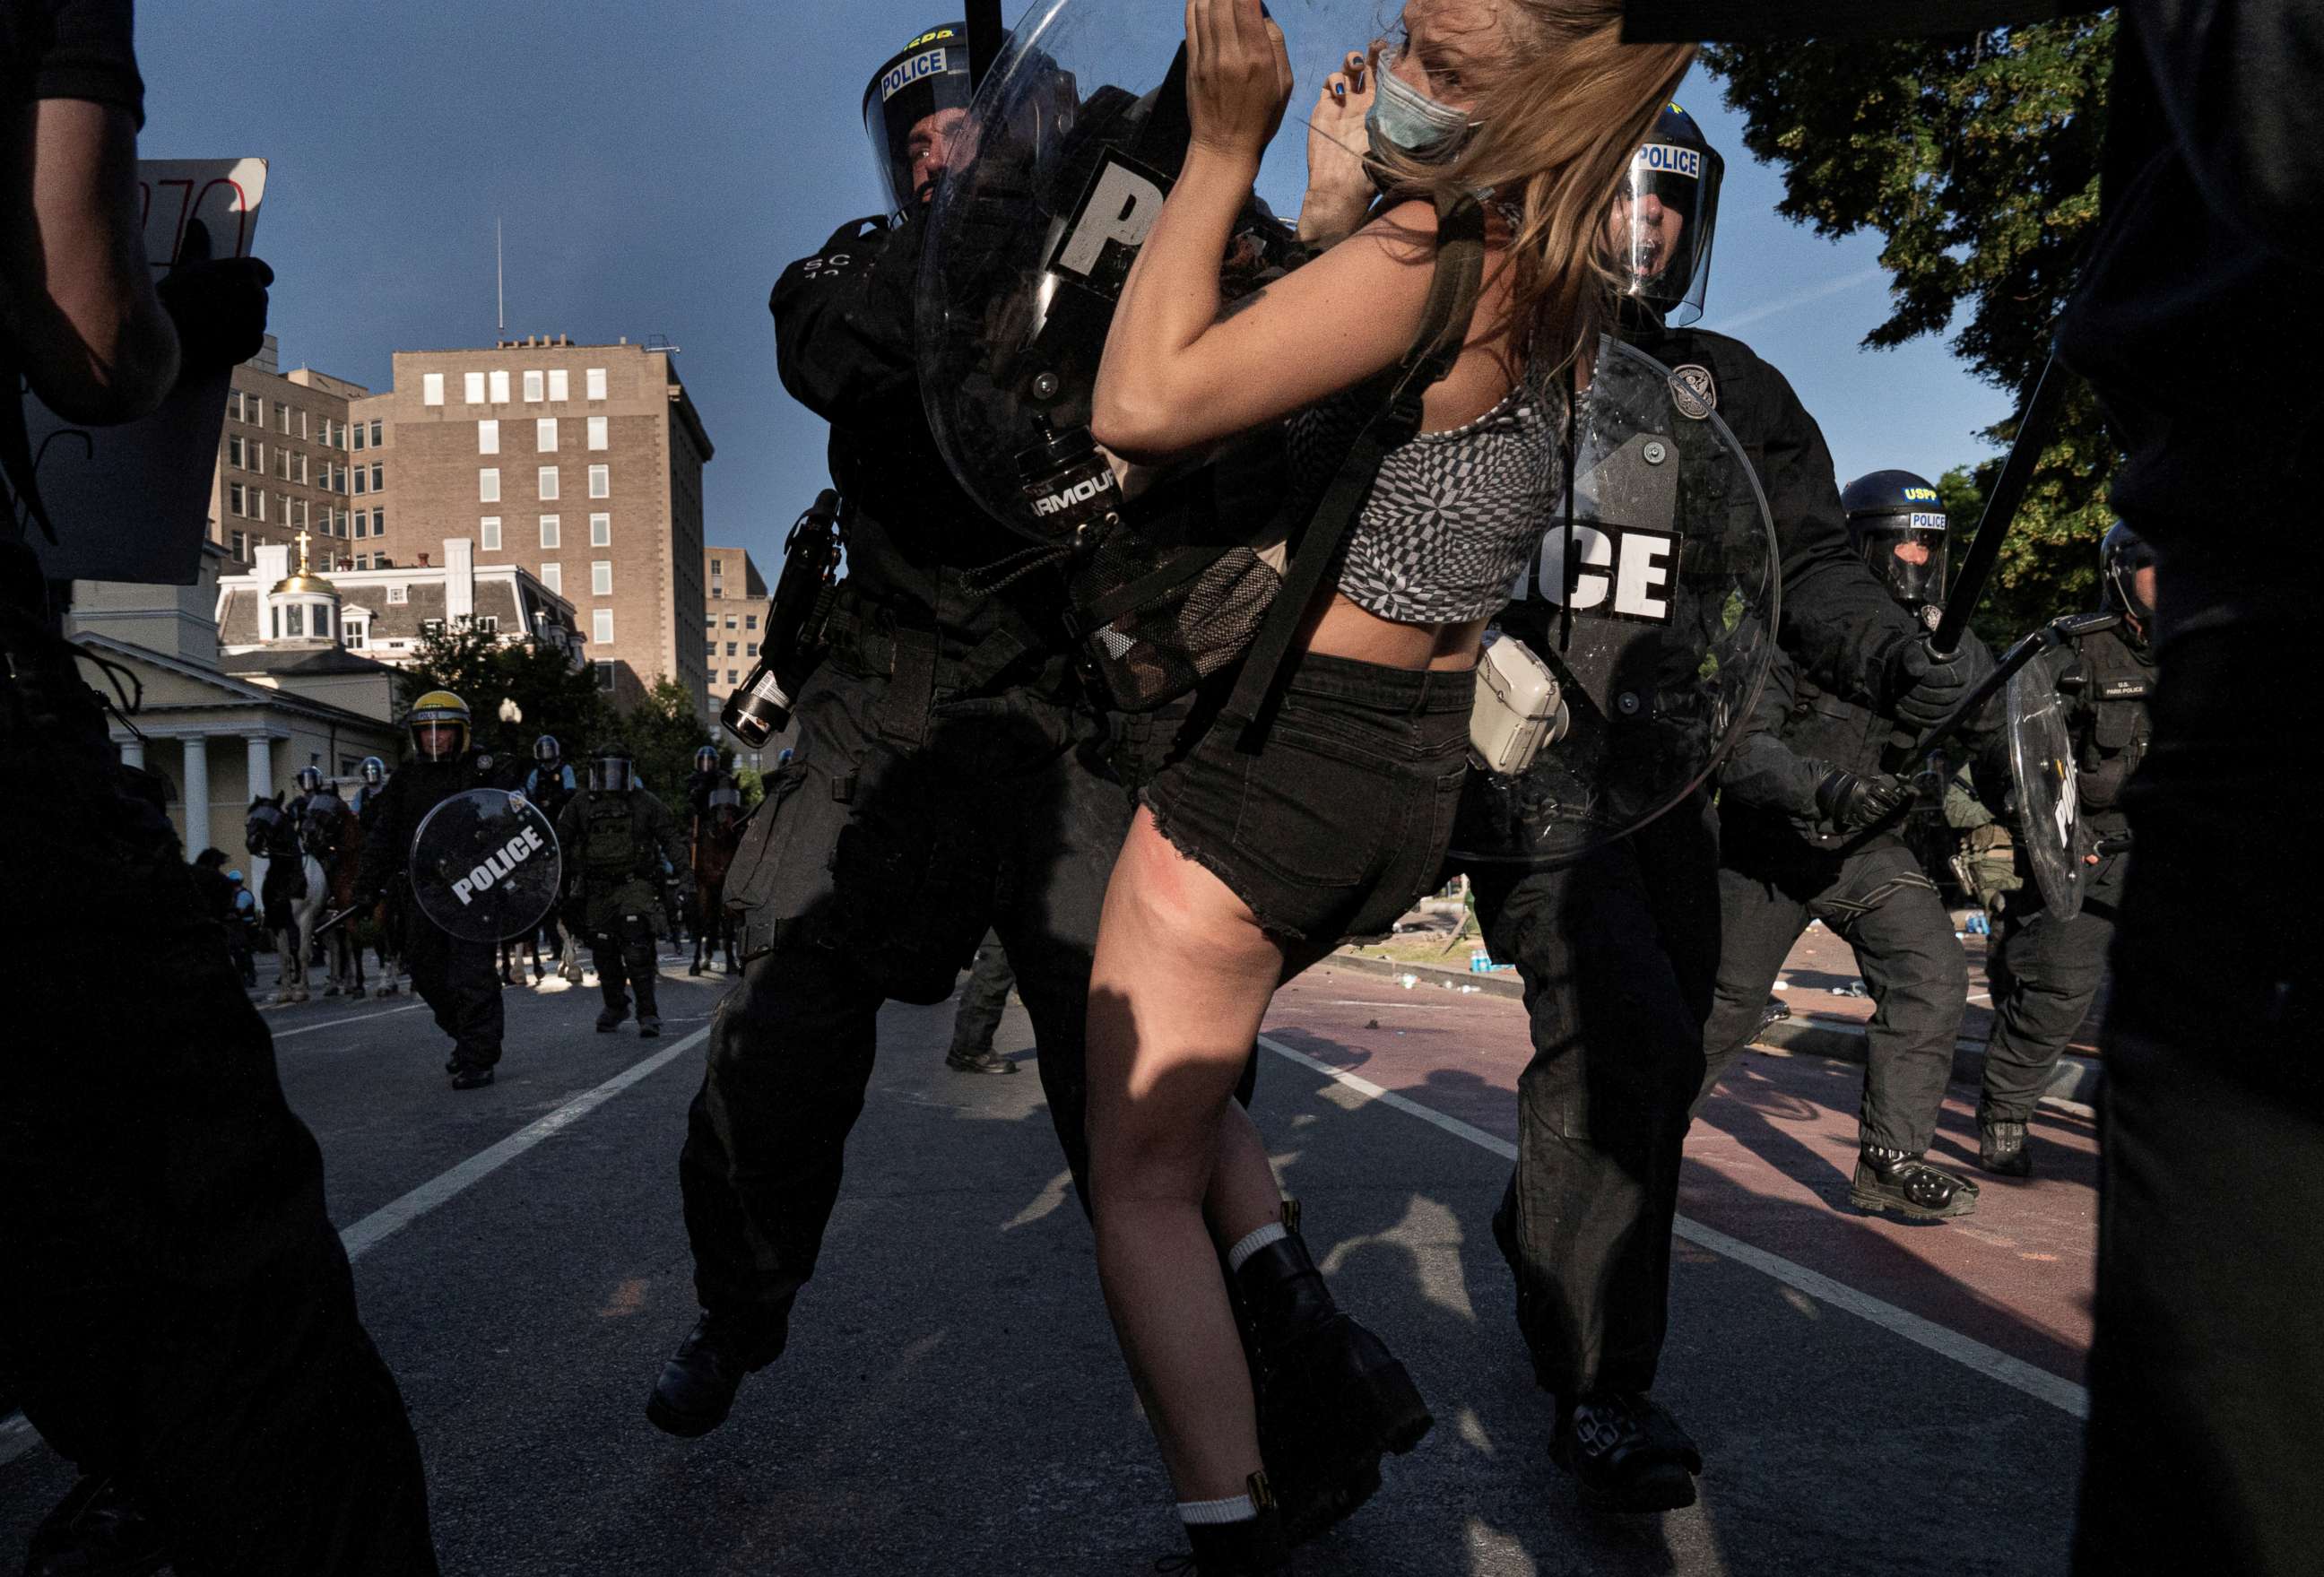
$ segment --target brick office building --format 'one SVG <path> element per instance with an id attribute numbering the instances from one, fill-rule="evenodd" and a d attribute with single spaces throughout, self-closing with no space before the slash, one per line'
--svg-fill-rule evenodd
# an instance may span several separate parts
<path id="1" fill-rule="evenodd" d="M 349 424 L 367 447 L 348 460 L 361 466 L 364 493 L 351 497 L 357 516 L 369 516 L 360 559 L 406 566 L 455 537 L 473 539 L 477 568 L 516 564 L 573 605 L 586 658 L 595 665 L 600 687 L 618 706 L 632 706 L 660 676 L 675 678 L 705 710 L 708 671 L 696 632 L 706 604 L 701 475 L 714 447 L 666 350 L 627 344 L 580 346 L 562 337 L 503 340 L 492 348 L 394 353 L 392 390 L 352 401 Z"/>
<path id="2" fill-rule="evenodd" d="M 251 566 L 261 545 L 290 545 L 302 530 L 312 533 L 314 562 L 326 568 L 351 558 L 364 546 L 357 538 L 356 486 L 370 482 L 356 449 L 367 449 L 369 434 L 355 428 L 349 415 L 350 401 L 369 394 L 364 386 L 304 367 L 281 373 L 278 339 L 268 334 L 258 355 L 233 369 L 210 503 L 211 538 L 235 565 Z"/>
<path id="3" fill-rule="evenodd" d="M 710 547 L 704 549 L 704 569 L 707 595 L 705 609 L 706 660 L 708 669 L 708 719 L 715 723 L 729 694 L 749 673 L 757 661 L 769 589 L 749 553 L 739 548 Z"/>

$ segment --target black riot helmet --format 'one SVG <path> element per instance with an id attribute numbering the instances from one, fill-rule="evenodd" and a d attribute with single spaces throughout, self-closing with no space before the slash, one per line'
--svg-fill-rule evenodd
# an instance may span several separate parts
<path id="1" fill-rule="evenodd" d="M 385 763 L 376 755 L 364 758 L 359 769 L 360 780 L 365 788 L 377 788 L 383 785 L 385 779 Z"/>
<path id="2" fill-rule="evenodd" d="M 952 23 L 927 29 L 875 70 L 865 90 L 862 108 L 889 210 L 900 215 L 925 200 L 922 180 L 914 173 L 916 134 L 923 154 L 928 151 L 927 138 L 964 134 L 974 90 L 966 23 Z"/>
<path id="3" fill-rule="evenodd" d="M 2142 641 L 2147 638 L 2155 609 L 2139 595 L 2135 582 L 2136 573 L 2157 563 L 2153 550 L 2126 525 L 2117 521 L 2106 533 L 2100 544 L 2103 595 L 2108 608 L 2123 613 Z"/>
<path id="4" fill-rule="evenodd" d="M 1651 305 L 1671 327 L 1683 327 L 1702 318 L 1709 277 L 1723 163 L 1692 115 L 1674 103 L 1667 103 L 1633 159 L 1618 190 L 1608 225 L 1624 293 Z"/>
<path id="5" fill-rule="evenodd" d="M 1933 613 L 1941 604 L 1947 585 L 1949 520 L 1934 486 L 1917 475 L 1899 470 L 1882 470 L 1861 476 L 1843 489 L 1842 501 L 1853 548 L 1894 599 L 1933 625 Z"/>
<path id="6" fill-rule="evenodd" d="M 536 740 L 533 752 L 536 761 L 544 767 L 553 768 L 558 764 L 561 759 L 561 747 L 558 741 L 552 735 L 544 733 Z"/>
<path id="7" fill-rule="evenodd" d="M 589 788 L 593 792 L 625 794 L 636 786 L 630 754 L 624 746 L 608 742 L 592 751 L 589 767 Z"/>
<path id="8" fill-rule="evenodd" d="M 720 753 L 715 746 L 706 744 L 698 748 L 695 753 L 694 765 L 696 772 L 714 773 L 720 769 Z"/>
<path id="9" fill-rule="evenodd" d="M 311 794 L 321 790 L 324 781 L 323 776 L 318 769 L 310 764 L 299 770 L 295 778 L 296 786 L 302 794 Z"/>

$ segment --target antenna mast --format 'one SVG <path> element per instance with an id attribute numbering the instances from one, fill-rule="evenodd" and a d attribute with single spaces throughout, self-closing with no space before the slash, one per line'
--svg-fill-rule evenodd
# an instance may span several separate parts
<path id="1" fill-rule="evenodd" d="M 505 289 L 504 268 L 502 237 L 502 220 L 496 215 L 495 226 L 495 247 L 497 324 L 498 333 L 505 335 Z"/>

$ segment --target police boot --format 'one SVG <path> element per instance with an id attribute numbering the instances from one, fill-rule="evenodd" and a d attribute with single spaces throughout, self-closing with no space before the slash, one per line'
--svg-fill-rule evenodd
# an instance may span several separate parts
<path id="1" fill-rule="evenodd" d="M 653 976 L 649 973 L 634 980 L 637 999 L 638 1026 L 641 1038 L 657 1038 L 661 1031 L 661 1023 L 658 1010 L 656 988 Z"/>
<path id="2" fill-rule="evenodd" d="M 160 1571 L 170 1561 L 161 1526 L 131 1502 L 111 1477 L 83 1477 L 39 1526 L 31 1538 L 24 1570 L 27 1577 L 140 1577 Z"/>
<path id="3" fill-rule="evenodd" d="M 1675 1421 L 1644 1392 L 1593 1391 L 1571 1403 L 1561 1398 L 1550 1448 L 1553 1462 L 1578 1480 L 1582 1500 L 1601 1509 L 1631 1513 L 1665 1512 L 1695 1504 L 1694 1477 L 1703 1470 L 1699 1449 Z"/>
<path id="4" fill-rule="evenodd" d="M 788 1309 L 776 1314 L 725 1314 L 706 1312 L 664 1367 L 646 1405 L 646 1416 L 658 1429 L 678 1437 L 692 1438 L 706 1434 L 725 1420 L 742 1379 L 779 1356 L 788 1337 Z"/>
<path id="5" fill-rule="evenodd" d="M 2029 1177 L 2033 1170 L 2027 1147 L 2027 1124 L 2020 1120 L 1981 1120 L 1979 1126 L 1980 1145 L 1979 1166 L 1987 1172 L 2008 1176 Z"/>
<path id="6" fill-rule="evenodd" d="M 946 1055 L 945 1065 L 953 1070 L 966 1073 L 994 1074 L 1013 1074 L 1019 1070 L 1014 1061 L 997 1053 L 990 1045 L 982 1047 L 955 1046 Z"/>
<path id="7" fill-rule="evenodd" d="M 1263 1458 L 1273 1467 L 1286 1537 L 1294 1544 L 1305 1543 L 1357 1509 L 1378 1489 L 1380 1454 L 1410 1452 L 1433 1425 L 1433 1418 L 1407 1372 L 1376 1334 L 1338 1309 L 1296 1227 L 1296 1205 L 1286 1202 L 1285 1236 L 1254 1252 L 1229 1277 L 1252 1372 Z"/>
<path id="8" fill-rule="evenodd" d="M 1861 1148 L 1850 1195 L 1853 1204 L 1868 1211 L 1894 1211 L 1909 1218 L 1932 1220 L 1966 1215 L 1974 1213 L 1979 1190 L 1975 1183 L 1941 1169 L 1903 1150 L 1867 1145 Z"/>
<path id="9" fill-rule="evenodd" d="M 1249 1476 L 1249 1492 L 1259 1511 L 1257 1517 L 1231 1523 L 1182 1525 L 1192 1549 L 1186 1555 L 1167 1557 L 1157 1564 L 1156 1572 L 1186 1577 L 1268 1577 L 1286 1571 L 1289 1543 L 1266 1471 Z"/>

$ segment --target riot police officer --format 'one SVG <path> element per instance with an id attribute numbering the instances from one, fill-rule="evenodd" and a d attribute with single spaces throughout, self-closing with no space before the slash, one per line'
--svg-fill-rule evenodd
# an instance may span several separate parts
<path id="1" fill-rule="evenodd" d="M 742 1378 L 781 1353 L 793 1301 L 811 1273 L 841 1181 L 842 1144 L 862 1107 L 882 1001 L 942 1001 L 990 927 L 1009 948 L 1041 1048 L 1039 1070 L 1052 1120 L 1076 1179 L 1084 1175 L 1083 1042 L 1093 946 L 1104 887 L 1130 817 L 1128 796 L 1102 764 L 1105 733 L 1071 661 L 1056 577 L 1027 576 L 991 593 L 973 591 L 970 572 L 1018 552 L 1023 540 L 982 513 L 950 475 L 927 428 L 915 367 L 913 290 L 935 184 L 970 152 L 959 134 L 971 95 L 964 29 L 957 24 L 925 33 L 873 74 L 864 97 L 890 217 L 851 221 L 782 274 L 772 293 L 779 369 L 787 390 L 833 424 L 829 453 L 849 567 L 820 638 L 824 657 L 795 692 L 796 743 L 747 825 L 725 889 L 742 927 L 746 973 L 714 1024 L 703 1092 L 694 1103 L 680 1169 L 703 1318 L 666 1367 L 647 1407 L 653 1423 L 675 1434 L 698 1435 L 723 1422 Z M 778 651 L 793 632 L 769 632 Z"/>
<path id="2" fill-rule="evenodd" d="M 725 769 L 720 751 L 714 745 L 706 744 L 697 749 L 693 757 L 693 768 L 686 786 L 686 798 L 692 816 L 697 818 L 706 817 L 711 814 L 713 794 L 720 788 L 733 787 L 733 774 Z"/>
<path id="3" fill-rule="evenodd" d="M 2103 607 L 2120 622 L 2074 639 L 2075 661 L 2061 683 L 2071 687 L 2069 724 L 2075 752 L 2076 793 L 2082 824 L 2095 846 L 2086 856 L 2081 911 L 2062 920 L 2046 908 L 2039 883 L 2023 880 L 2002 908 L 1989 966 L 1994 1010 L 1979 1104 L 1980 1164 L 1987 1171 L 2016 1177 L 2031 1175 L 2026 1127 L 2066 1045 L 2089 1012 L 2103 975 L 2130 863 L 2122 793 L 2145 756 L 2152 735 L 2147 706 L 2153 689 L 2154 659 L 2149 644 L 2156 591 L 2153 553 L 2119 521 L 2107 531 L 2100 546 Z"/>
<path id="4" fill-rule="evenodd" d="M 567 802 L 558 823 L 558 842 L 567 853 L 567 922 L 590 944 L 604 1004 L 595 1021 L 598 1032 L 610 1034 L 629 1014 L 633 990 L 641 1038 L 654 1038 L 661 1033 L 656 991 L 658 964 L 652 912 L 663 860 L 684 861 L 684 843 L 668 809 L 635 783 L 626 749 L 608 744 L 591 752 L 587 787 Z"/>
<path id="5" fill-rule="evenodd" d="M 498 786 L 494 757 L 471 747 L 470 710 L 463 698 L 438 689 L 420 696 L 405 719 L 414 753 L 387 782 L 378 798 L 378 835 L 365 840 L 357 892 L 402 917 L 398 950 L 409 967 L 414 990 L 429 1004 L 438 1028 L 453 1038 L 454 1047 L 445 1067 L 455 1091 L 490 1085 L 501 1056 L 504 1019 L 493 944 L 455 937 L 429 920 L 410 897 L 408 862 L 414 836 L 429 812 L 448 798 L 475 788 Z"/>
<path id="6" fill-rule="evenodd" d="M 353 804 L 362 837 L 366 846 L 379 835 L 387 771 L 385 762 L 376 755 L 364 758 L 358 769 L 358 786 Z M 402 917 L 400 908 L 392 908 L 388 913 L 373 920 L 381 979 L 374 996 L 400 995 L 395 939 L 401 934 Z M 359 865 L 356 885 L 358 894 L 364 891 Z M 389 895 L 392 905 L 400 884 Z"/>
<path id="7" fill-rule="evenodd" d="M 1519 1157 L 1495 1223 L 1496 1239 L 1517 1281 L 1517 1317 L 1540 1386 L 1555 1398 L 1552 1454 L 1593 1500 L 1614 1509 L 1646 1511 L 1692 1504 L 1699 1451 L 1650 1395 L 1666 1329 L 1670 1260 L 1682 1147 L 1703 1072 L 1702 1038 L 1719 963 L 1717 849 L 1707 796 L 1699 796 L 1618 843 L 1553 870 L 1480 867 L 1471 873 L 1483 936 L 1495 959 L 1519 965 L 1536 1051 L 1519 1080 Z M 1941 718 L 1979 677 L 1980 650 L 1940 661 L 1849 548 L 1830 456 L 1820 431 L 1781 374 L 1738 340 L 1689 327 L 1704 300 L 1722 162 L 1690 115 L 1672 105 L 1660 116 L 1608 214 L 1607 250 L 1626 278 L 1623 337 L 1678 374 L 1682 418 L 1721 417 L 1758 468 L 1781 549 L 1784 650 L 1815 683 L 1915 723 Z M 1530 578 L 1499 621 L 1505 632 L 1551 642 L 1555 612 Z"/>
<path id="8" fill-rule="evenodd" d="M 1722 770 L 1720 782 L 1720 957 L 1713 1010 L 1704 1031 L 1705 1098 L 1755 1035 L 1768 991 L 1810 918 L 1818 918 L 1851 945 L 1874 1001 L 1852 1199 L 1858 1206 L 1924 1220 L 1966 1215 L 1976 1208 L 1977 1185 L 1926 1162 L 1968 999 L 1967 963 L 1941 896 L 1898 829 L 1896 816 L 1914 800 L 1914 785 L 1882 766 L 1890 729 L 1870 706 L 1817 685 L 1780 655 L 1744 738 Z M 1858 478 L 1841 494 L 1852 542 L 1899 605 L 1924 622 L 1945 587 L 1947 518 L 1931 484 L 1909 473 L 1889 470 Z"/>
<path id="9" fill-rule="evenodd" d="M 577 790 L 577 779 L 573 767 L 563 760 L 560 742 L 554 735 L 544 733 L 536 739 L 533 749 L 534 763 L 523 779 L 522 791 L 554 825 L 558 822 L 567 805 Z M 554 911 L 542 920 L 538 933 L 559 956 L 558 974 L 577 985 L 582 978 L 575 939 L 565 933 Z M 537 949 L 535 962 L 537 973 L 540 967 Z"/>

